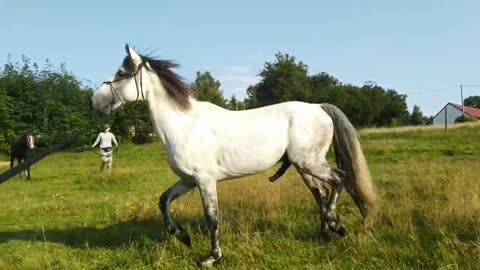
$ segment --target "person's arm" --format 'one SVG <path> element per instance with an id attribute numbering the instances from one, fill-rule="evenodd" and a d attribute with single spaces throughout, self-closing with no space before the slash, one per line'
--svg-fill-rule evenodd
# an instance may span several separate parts
<path id="1" fill-rule="evenodd" d="M 114 135 L 113 134 L 112 132 L 112 140 L 117 147 L 118 147 L 118 144 Z"/>
<path id="2" fill-rule="evenodd" d="M 94 143 L 91 147 L 93 148 L 94 147 L 99 143 L 100 139 L 100 132 L 97 137 L 95 142 Z"/>

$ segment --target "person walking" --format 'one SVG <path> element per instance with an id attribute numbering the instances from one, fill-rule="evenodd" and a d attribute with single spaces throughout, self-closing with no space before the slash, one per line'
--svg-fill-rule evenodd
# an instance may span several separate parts
<path id="1" fill-rule="evenodd" d="M 114 143 L 117 148 L 118 144 L 113 133 L 110 132 L 110 125 L 106 124 L 103 131 L 99 133 L 94 144 L 90 147 L 94 148 L 99 142 L 100 144 L 100 153 L 102 157 L 102 162 L 100 170 L 102 172 L 106 165 L 106 167 L 109 173 L 111 170 L 111 168 L 113 160 L 113 149 L 112 142 Z"/>

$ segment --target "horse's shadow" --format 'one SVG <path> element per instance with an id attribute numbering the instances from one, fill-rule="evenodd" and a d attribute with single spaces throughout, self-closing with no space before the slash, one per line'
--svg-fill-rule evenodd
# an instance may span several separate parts
<path id="1" fill-rule="evenodd" d="M 127 246 L 133 242 L 140 242 L 144 239 L 148 239 L 157 242 L 164 242 L 170 237 L 166 232 L 165 227 L 162 221 L 157 219 L 150 219 L 141 221 L 133 220 L 116 223 L 105 227 L 91 226 L 83 226 L 70 228 L 46 229 L 39 228 L 16 231 L 8 232 L 0 232 L 0 244 L 15 240 L 26 241 L 54 242 L 74 247 L 96 247 L 113 248 Z"/>
<path id="2" fill-rule="evenodd" d="M 159 243 L 164 242 L 171 238 L 167 231 L 163 222 L 160 218 L 153 218 L 144 220 L 130 220 L 106 226 L 85 226 L 66 228 L 50 228 L 46 229 L 38 228 L 16 231 L 0 232 L 0 244 L 6 243 L 10 241 L 45 242 L 59 243 L 65 245 L 78 248 L 93 247 L 112 248 L 112 249 L 124 247 L 134 243 L 138 244 L 155 242 Z M 190 219 L 177 218 L 177 222 L 188 228 L 189 233 L 198 233 L 206 235 L 209 233 L 205 222 L 203 216 L 198 216 Z M 281 234 L 289 229 L 282 224 L 274 224 L 269 221 L 264 220 L 252 229 L 255 231 L 262 231 L 267 229 L 277 231 Z M 309 230 L 299 233 L 298 231 L 293 237 L 303 241 L 316 241 L 316 232 Z"/>

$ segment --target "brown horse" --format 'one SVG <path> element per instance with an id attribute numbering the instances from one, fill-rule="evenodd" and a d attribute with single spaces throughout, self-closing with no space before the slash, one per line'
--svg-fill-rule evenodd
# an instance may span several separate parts
<path id="1" fill-rule="evenodd" d="M 19 166 L 23 160 L 24 162 L 27 158 L 31 157 L 33 149 L 35 148 L 34 139 L 32 132 L 27 132 L 22 135 L 12 140 L 10 147 L 10 168 L 13 168 L 14 164 L 14 159 L 17 158 Z M 27 179 L 30 179 L 30 167 L 27 167 Z"/>

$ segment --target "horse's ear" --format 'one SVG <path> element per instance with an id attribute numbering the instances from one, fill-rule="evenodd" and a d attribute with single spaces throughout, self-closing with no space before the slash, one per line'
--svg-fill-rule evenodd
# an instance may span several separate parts
<path id="1" fill-rule="evenodd" d="M 127 43 L 125 47 L 127 53 L 129 57 L 136 66 L 141 65 L 139 64 L 143 61 L 142 60 L 139 54 L 137 54 L 132 48 L 131 49 Z"/>

